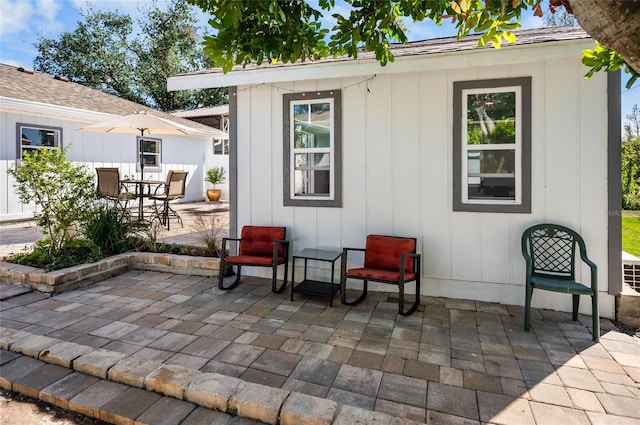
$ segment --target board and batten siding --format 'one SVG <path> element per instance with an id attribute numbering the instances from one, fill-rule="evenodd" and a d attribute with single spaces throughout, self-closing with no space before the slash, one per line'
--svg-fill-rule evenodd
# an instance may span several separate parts
<path id="1" fill-rule="evenodd" d="M 381 74 L 374 77 L 312 80 L 237 87 L 237 232 L 246 224 L 286 226 L 292 254 L 306 247 L 337 249 L 344 247 L 363 247 L 367 233 L 417 237 L 422 258 L 422 294 L 520 305 L 524 304 L 524 262 L 520 249 L 520 237 L 526 227 L 543 222 L 556 222 L 575 229 L 584 237 L 590 258 L 598 265 L 601 316 L 614 317 L 614 298 L 607 294 L 607 140 L 606 117 L 607 94 L 606 75 L 598 74 L 588 80 L 581 78 L 585 71 L 577 57 L 567 59 L 506 65 Z M 453 82 L 518 77 L 532 77 L 532 211 L 528 214 L 457 212 L 452 211 L 452 170 Z M 342 90 L 343 204 L 341 208 L 283 207 L 283 93 L 332 90 Z M 533 300 L 533 306 L 570 312 L 572 297 L 536 290 Z M 328 277 L 327 263 L 318 263 L 310 271 L 311 276 Z M 590 315 L 590 303 L 583 299 L 580 310 Z M 373 284 L 372 289 L 389 290 L 387 285 Z M 588 269 L 582 267 L 577 273 L 588 277 Z M 257 268 L 248 273 L 262 273 Z M 295 270 L 299 280 L 301 270 Z"/>
<path id="2" fill-rule="evenodd" d="M 17 150 L 16 135 L 16 123 L 22 123 L 62 128 L 63 147 L 69 148 L 69 159 L 84 163 L 92 172 L 97 167 L 119 167 L 122 179 L 126 175 L 139 178 L 140 174 L 136 167 L 136 136 L 132 134 L 109 134 L 75 131 L 89 123 L 35 115 L 1 111 L 0 119 L 0 221 L 29 218 L 33 212 L 33 205 L 24 205 L 19 201 L 13 186 L 14 180 L 6 171 L 16 167 Z M 161 171 L 152 172 L 145 170 L 145 179 L 154 180 L 165 180 L 168 169 L 189 171 L 184 201 L 202 201 L 205 195 L 204 174 L 205 157 L 212 155 L 212 141 L 197 138 L 172 135 L 162 135 L 156 137 L 162 139 L 162 158 Z"/>

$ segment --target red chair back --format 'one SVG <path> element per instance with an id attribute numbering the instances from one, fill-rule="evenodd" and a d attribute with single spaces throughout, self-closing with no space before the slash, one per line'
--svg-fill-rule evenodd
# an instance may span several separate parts
<path id="1" fill-rule="evenodd" d="M 286 227 L 256 226 L 249 226 L 243 226 L 241 234 L 241 239 L 239 247 L 239 255 L 256 256 L 273 256 L 274 241 L 277 239 L 284 240 L 286 236 Z M 282 257 L 284 254 L 283 245 L 279 245 L 278 257 Z"/>
<path id="2" fill-rule="evenodd" d="M 367 235 L 364 262 L 364 267 L 369 268 L 395 271 L 399 271 L 400 259 L 400 254 L 412 253 L 416 253 L 416 240 L 412 238 L 406 238 L 376 235 Z M 405 258 L 405 272 L 413 273 L 413 258 Z"/>

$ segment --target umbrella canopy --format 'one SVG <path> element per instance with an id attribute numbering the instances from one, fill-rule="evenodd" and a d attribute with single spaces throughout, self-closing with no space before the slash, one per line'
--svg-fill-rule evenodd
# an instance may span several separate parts
<path id="1" fill-rule="evenodd" d="M 218 139 L 228 139 L 228 133 L 212 128 L 205 130 L 199 130 L 150 114 L 146 111 L 141 111 L 100 123 L 90 125 L 77 129 L 83 131 L 103 133 L 114 133 L 137 134 L 141 136 L 139 149 L 140 157 L 141 180 L 144 180 L 144 154 L 142 149 L 144 136 L 161 135 L 176 135 L 207 136 Z"/>
<path id="2" fill-rule="evenodd" d="M 104 133 L 115 133 L 138 134 L 142 136 L 149 135 L 176 135 L 209 136 L 218 139 L 228 139 L 228 133 L 213 128 L 205 130 L 199 130 L 150 114 L 145 111 L 141 111 L 100 123 L 89 125 L 77 130 L 84 131 Z"/>

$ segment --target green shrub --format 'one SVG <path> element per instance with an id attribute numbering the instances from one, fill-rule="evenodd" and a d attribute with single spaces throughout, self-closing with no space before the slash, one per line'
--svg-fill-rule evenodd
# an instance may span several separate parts
<path id="1" fill-rule="evenodd" d="M 32 251 L 28 253 L 14 255 L 13 261 L 20 264 L 43 269 L 46 271 L 56 270 L 81 264 L 94 262 L 99 260 L 104 257 L 99 247 L 89 240 L 78 238 L 67 240 L 63 246 L 54 254 L 50 254 L 52 242 L 50 238 L 44 238 L 36 242 Z"/>
<path id="2" fill-rule="evenodd" d="M 132 219 L 130 210 L 118 203 L 100 204 L 92 211 L 84 229 L 84 235 L 96 245 L 107 255 L 115 254 L 125 252 L 136 248 L 138 238 L 132 237 L 141 230 L 142 223 Z"/>
<path id="3" fill-rule="evenodd" d="M 48 239 L 49 254 L 53 257 L 66 245 L 69 240 L 75 237 L 75 233 L 72 229 L 82 228 L 87 218 L 87 212 L 91 210 L 96 197 L 93 173 L 84 165 L 68 161 L 66 157 L 66 150 L 40 149 L 31 153 L 25 153 L 20 166 L 16 169 L 11 169 L 7 172 L 14 177 L 16 192 L 21 202 L 25 204 L 35 203 L 34 217 Z"/>

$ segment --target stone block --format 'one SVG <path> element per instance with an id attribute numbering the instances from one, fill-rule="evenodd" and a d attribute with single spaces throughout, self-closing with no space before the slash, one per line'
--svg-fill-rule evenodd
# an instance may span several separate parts
<path id="1" fill-rule="evenodd" d="M 198 370 L 187 368 L 178 365 L 164 364 L 149 374 L 144 381 L 145 388 L 150 391 L 154 391 L 180 399 L 184 399 L 184 391 L 189 385 L 201 372 Z"/>
<path id="2" fill-rule="evenodd" d="M 15 342 L 25 338 L 33 335 L 29 333 L 19 330 L 6 328 L 2 328 L 0 332 L 0 349 L 9 350 L 10 348 Z"/>
<path id="3" fill-rule="evenodd" d="M 224 412 L 229 411 L 229 399 L 245 384 L 244 380 L 215 373 L 204 373 L 194 379 L 185 390 L 185 399 L 198 405 L 214 409 Z"/>
<path id="4" fill-rule="evenodd" d="M 40 359 L 49 363 L 56 364 L 67 368 L 71 368 L 71 363 L 77 358 L 86 353 L 93 350 L 94 348 L 70 342 L 65 341 L 54 345 L 40 353 L 39 357 Z"/>
<path id="5" fill-rule="evenodd" d="M 139 388 L 127 388 L 124 392 L 104 404 L 100 409 L 99 416 L 100 420 L 113 424 L 129 424 L 133 425 L 136 419 L 162 397 L 161 395 L 149 392 Z"/>
<path id="6" fill-rule="evenodd" d="M 45 365 L 45 363 L 34 358 L 23 356 L 20 357 L 5 364 L 0 368 L 0 388 L 11 391 L 13 390 L 13 382 L 20 378 L 29 374 Z"/>
<path id="7" fill-rule="evenodd" d="M 39 398 L 46 402 L 60 407 L 64 409 L 68 409 L 68 401 L 75 396 L 97 382 L 98 382 L 98 378 L 81 373 L 72 373 L 40 390 Z"/>
<path id="8" fill-rule="evenodd" d="M 31 335 L 23 339 L 14 342 L 11 347 L 11 350 L 31 357 L 38 358 L 41 352 L 63 341 L 57 339 L 39 335 Z"/>
<path id="9" fill-rule="evenodd" d="M 16 379 L 13 383 L 13 390 L 32 398 L 38 398 L 39 394 L 42 389 L 72 373 L 71 369 L 52 364 L 44 364 L 43 366 L 22 377 Z"/>
<path id="10" fill-rule="evenodd" d="M 141 388 L 144 387 L 144 379 L 155 370 L 162 366 L 163 362 L 145 359 L 137 357 L 127 357 L 117 363 L 108 370 L 108 378 L 113 381 Z"/>
<path id="11" fill-rule="evenodd" d="M 360 408 L 347 405 L 342 405 L 333 424 L 334 425 L 392 425 L 394 420 L 392 416 L 384 413 L 367 410 Z"/>
<path id="12" fill-rule="evenodd" d="M 100 349 L 96 349 L 82 355 L 75 360 L 73 362 L 74 369 L 79 372 L 82 372 L 105 379 L 107 378 L 109 368 L 127 357 L 126 354 L 108 350 Z"/>
<path id="13" fill-rule="evenodd" d="M 285 401 L 280 414 L 280 425 L 331 425 L 337 410 L 337 402 L 296 392 L 292 392 Z"/>
<path id="14" fill-rule="evenodd" d="M 273 425 L 277 424 L 279 411 L 282 405 L 289 394 L 289 391 L 252 383 L 247 383 L 244 387 L 239 390 L 231 399 L 229 403 L 229 413 Z"/>
<path id="15" fill-rule="evenodd" d="M 102 406 L 119 396 L 129 388 L 125 385 L 105 380 L 99 380 L 94 384 L 79 393 L 70 400 L 68 404 L 68 409 L 93 418 L 99 418 Z"/>

